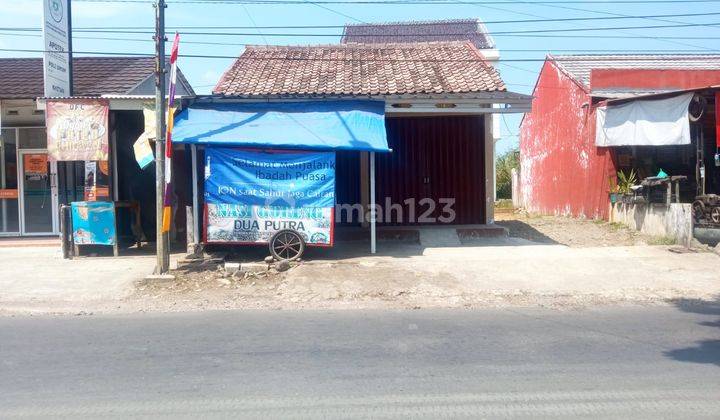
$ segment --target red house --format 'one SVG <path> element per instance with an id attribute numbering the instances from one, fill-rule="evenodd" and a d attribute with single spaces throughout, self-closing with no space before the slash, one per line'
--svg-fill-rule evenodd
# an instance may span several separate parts
<path id="1" fill-rule="evenodd" d="M 534 89 L 532 111 L 524 116 L 520 130 L 520 145 L 521 163 L 519 187 L 522 206 L 535 213 L 609 219 L 609 189 L 616 181 L 617 171 L 634 169 L 641 177 L 650 176 L 660 168 L 689 176 L 681 196 L 692 201 L 697 191 L 718 193 L 717 176 L 713 155 L 717 152 L 714 122 L 714 86 L 720 84 L 720 56 L 716 55 L 592 55 L 556 56 L 548 55 Z M 703 119 L 690 127 L 692 141 L 682 145 L 653 145 L 635 144 L 618 147 L 597 147 L 596 142 L 597 108 L 643 100 L 660 100 L 689 91 L 706 103 Z M 696 176 L 702 166 L 703 177 Z"/>

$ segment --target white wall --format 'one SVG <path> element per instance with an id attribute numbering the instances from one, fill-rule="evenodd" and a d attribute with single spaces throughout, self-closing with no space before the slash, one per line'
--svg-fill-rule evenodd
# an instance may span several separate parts
<path id="1" fill-rule="evenodd" d="M 664 204 L 636 204 L 616 203 L 611 206 L 610 222 L 619 222 L 633 229 L 648 235 L 674 238 L 678 244 L 689 246 L 693 237 L 693 224 L 691 204 L 679 203 L 673 203 L 668 206 Z"/>

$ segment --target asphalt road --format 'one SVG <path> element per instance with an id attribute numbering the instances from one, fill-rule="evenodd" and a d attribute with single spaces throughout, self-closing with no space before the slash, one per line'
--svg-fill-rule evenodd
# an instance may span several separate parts
<path id="1" fill-rule="evenodd" d="M 211 312 L 106 316 L 0 318 L 0 418 L 25 417 L 173 417 L 328 418 L 507 417 L 720 418 L 720 304 L 699 306 L 600 308 L 580 311 L 523 310 L 444 310 L 341 312 Z"/>

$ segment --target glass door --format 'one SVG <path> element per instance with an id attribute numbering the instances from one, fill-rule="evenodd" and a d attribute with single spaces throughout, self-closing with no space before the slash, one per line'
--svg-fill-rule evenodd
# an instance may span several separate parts
<path id="1" fill-rule="evenodd" d="M 21 226 L 23 235 L 34 235 L 53 234 L 57 232 L 56 224 L 57 200 L 56 169 L 56 165 L 49 161 L 47 152 L 43 150 L 28 150 L 19 150 L 20 180 L 20 188 Z"/>
<path id="2" fill-rule="evenodd" d="M 16 235 L 20 234 L 19 199 L 18 185 L 17 150 L 17 136 L 16 129 L 0 129 L 0 236 Z"/>

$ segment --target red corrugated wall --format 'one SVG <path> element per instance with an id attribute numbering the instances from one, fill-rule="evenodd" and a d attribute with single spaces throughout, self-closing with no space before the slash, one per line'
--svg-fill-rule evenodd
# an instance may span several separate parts
<path id="1" fill-rule="evenodd" d="M 615 177 L 615 167 L 609 150 L 595 147 L 595 113 L 587 93 L 570 77 L 551 62 L 546 62 L 543 67 L 535 90 L 532 111 L 526 115 L 521 126 L 520 139 L 521 163 L 521 191 L 524 206 L 531 212 L 579 217 L 608 219 L 609 206 L 609 177 Z"/>

